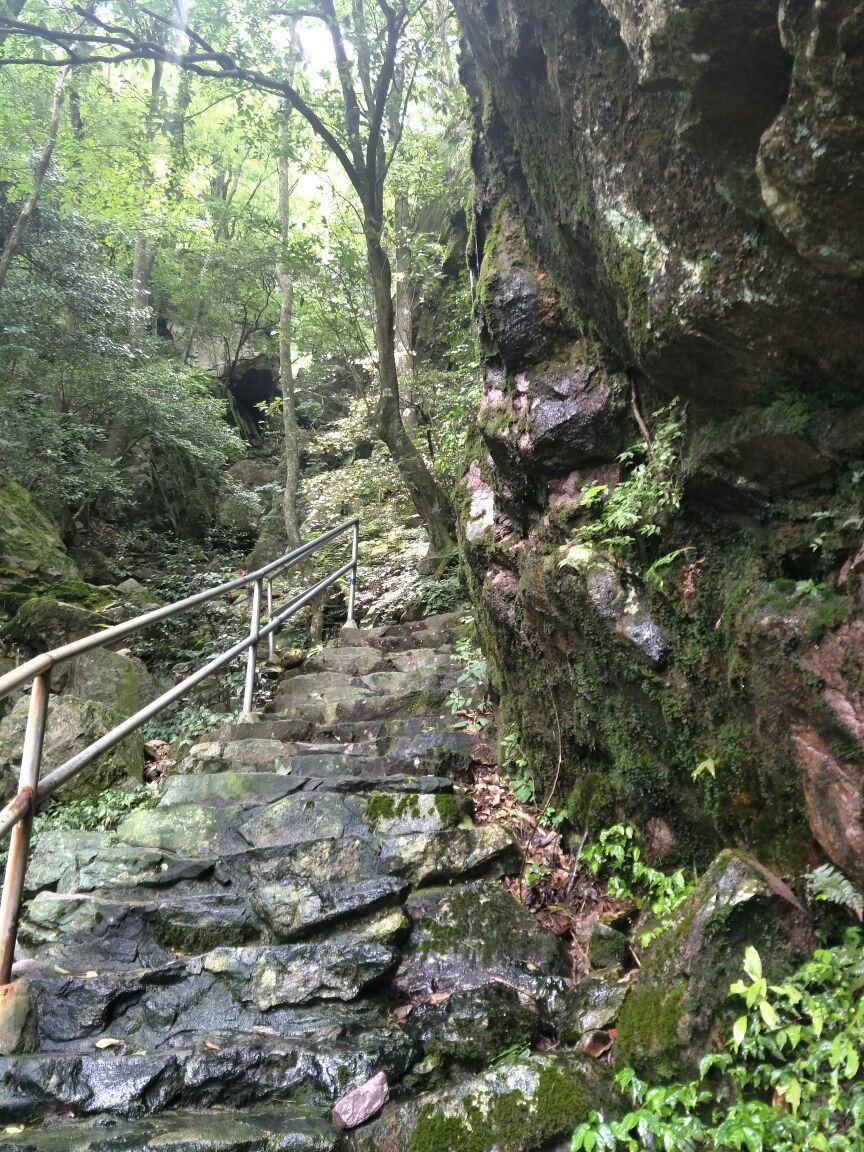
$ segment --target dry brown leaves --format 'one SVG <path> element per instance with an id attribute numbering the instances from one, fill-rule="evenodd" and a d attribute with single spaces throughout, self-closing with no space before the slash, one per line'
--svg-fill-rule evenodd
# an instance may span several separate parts
<path id="1" fill-rule="evenodd" d="M 576 854 L 566 851 L 559 831 L 542 827 L 539 822 L 542 812 L 538 807 L 526 804 L 519 800 L 506 777 L 501 776 L 494 766 L 476 762 L 473 780 L 468 786 L 468 793 L 473 803 L 474 819 L 478 825 L 499 824 L 511 833 L 519 845 L 525 861 L 521 875 L 505 880 L 505 884 L 515 897 L 532 912 L 540 925 L 561 938 L 570 962 L 572 980 L 577 980 L 589 971 L 588 944 L 592 929 L 599 919 L 622 907 L 608 896 L 602 883 L 584 869 L 580 869 Z"/>

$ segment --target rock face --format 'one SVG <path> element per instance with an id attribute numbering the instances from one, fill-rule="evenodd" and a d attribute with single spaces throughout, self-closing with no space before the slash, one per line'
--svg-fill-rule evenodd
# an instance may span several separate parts
<path id="1" fill-rule="evenodd" d="M 41 774 L 46 775 L 110 730 L 125 717 L 97 702 L 63 694 L 49 699 Z M 63 797 L 68 800 L 94 796 L 106 789 L 132 783 L 140 784 L 143 770 L 143 737 L 138 732 L 129 737 L 108 754 L 102 757 L 65 787 Z M 29 707 L 29 697 L 19 701 L 0 725 L 0 786 L 4 802 L 17 792 L 17 775 Z"/>
<path id="2" fill-rule="evenodd" d="M 14 981 L 0 998 L 0 1122 L 6 1146 L 21 1152 L 140 1150 L 144 1152 L 361 1152 L 446 1152 L 470 1145 L 473 1152 L 537 1152 L 564 1141 L 597 1099 L 604 1076 L 580 1056 L 528 1054 L 535 1040 L 577 1039 L 584 1005 L 563 975 L 559 943 L 494 879 L 519 873 L 521 857 L 506 831 L 473 825 L 445 768 L 467 760 L 473 737 L 450 730 L 439 703 L 462 669 L 449 653 L 458 618 L 438 618 L 388 629 L 355 630 L 281 682 L 276 714 L 215 733 L 190 753 L 183 772 L 169 780 L 157 808 L 131 814 L 115 833 L 55 830 L 42 835 L 28 867 Z M 489 1066 L 514 1044 L 526 1047 L 500 1068 Z"/>
<path id="3" fill-rule="evenodd" d="M 804 0 L 644 0 L 454 0 L 466 46 L 462 72 L 475 106 L 477 303 L 486 374 L 474 458 L 464 480 L 463 533 L 466 570 L 504 712 L 541 768 L 557 761 L 558 725 L 576 817 L 592 829 L 620 817 L 666 821 L 678 850 L 705 856 L 726 840 L 750 843 L 766 859 L 797 868 L 823 852 L 861 884 L 863 667 L 862 459 L 864 455 L 864 263 L 862 9 L 851 0 L 829 5 Z M 603 517 L 617 486 L 633 482 L 640 466 L 675 492 L 665 508 L 647 496 L 634 524 Z M 671 402 L 681 424 L 664 460 L 656 412 Z M 593 544 L 561 568 L 576 531 Z M 690 775 L 707 758 L 716 774 Z"/>
<path id="4" fill-rule="evenodd" d="M 28 492 L 12 480 L 0 479 L 0 585 L 0 608 L 13 609 L 27 588 L 34 584 L 55 584 L 67 581 L 80 581 L 81 576 L 61 541 L 58 529 L 38 507 Z"/>

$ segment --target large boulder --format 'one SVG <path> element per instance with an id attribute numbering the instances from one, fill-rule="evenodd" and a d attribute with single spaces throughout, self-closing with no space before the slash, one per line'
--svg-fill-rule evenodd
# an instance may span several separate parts
<path id="1" fill-rule="evenodd" d="M 28 587 L 80 580 L 80 576 L 61 539 L 58 528 L 38 506 L 29 492 L 13 481 L 0 478 L 0 584 L 0 601 L 8 610 Z"/>
<path id="2" fill-rule="evenodd" d="M 11 623 L 9 631 L 13 639 L 39 651 L 46 651 L 88 636 L 108 626 L 110 622 L 106 616 L 81 604 L 47 596 L 39 596 L 27 600 L 21 605 Z"/>
<path id="3" fill-rule="evenodd" d="M 109 709 L 125 719 L 132 715 L 160 694 L 160 685 L 149 673 L 144 662 L 130 654 L 103 649 L 95 649 L 75 658 L 59 670 L 64 682 L 63 691 L 83 699 L 93 701 Z"/>
<path id="4" fill-rule="evenodd" d="M 121 722 L 122 716 L 98 703 L 69 695 L 51 696 L 49 701 L 42 764 L 43 776 L 85 748 Z M 143 769 L 143 738 L 140 732 L 130 736 L 114 749 L 94 762 L 63 787 L 59 795 L 65 800 L 93 797 L 106 789 L 141 782 Z M 30 699 L 21 699 L 0 724 L 0 786 L 3 798 L 7 799 L 17 791 L 17 777 Z"/>
<path id="5" fill-rule="evenodd" d="M 666 930 L 652 942 L 644 954 L 637 983 L 631 988 L 618 1018 L 616 1053 L 619 1063 L 630 1063 L 651 1079 L 694 1075 L 701 1056 L 711 1050 L 720 1050 L 730 1034 L 732 1020 L 742 1009 L 729 998 L 729 985 L 740 978 L 745 949 L 749 944 L 758 949 L 768 981 L 778 982 L 815 943 L 806 914 L 785 885 L 753 859 L 726 850 L 717 857 L 689 898 L 680 906 Z"/>

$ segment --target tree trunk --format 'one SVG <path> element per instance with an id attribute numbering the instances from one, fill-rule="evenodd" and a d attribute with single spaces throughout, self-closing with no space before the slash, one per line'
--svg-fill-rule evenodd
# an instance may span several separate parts
<path id="1" fill-rule="evenodd" d="M 400 380 L 413 381 L 413 361 L 412 298 L 410 279 L 410 249 L 407 241 L 408 205 L 405 197 L 397 197 L 395 205 L 396 257 L 395 328 L 395 343 L 396 370 Z"/>
<path id="2" fill-rule="evenodd" d="M 399 385 L 396 364 L 395 332 L 391 265 L 380 241 L 380 227 L 367 219 L 365 226 L 367 254 L 375 304 L 375 322 L 379 377 L 379 395 L 376 415 L 378 434 L 390 452 L 411 499 L 427 530 L 433 555 L 443 555 L 454 549 L 453 514 L 448 497 L 429 470 L 420 452 L 406 431 L 401 415 Z"/>
<path id="3" fill-rule="evenodd" d="M 51 116 L 47 138 L 34 172 L 32 189 L 27 197 L 9 234 L 0 257 L 0 291 L 1 291 L 12 262 L 19 249 L 31 218 L 38 202 L 56 142 L 60 120 L 63 90 L 70 71 L 70 66 L 65 66 L 58 71 L 55 83 Z"/>
<path id="4" fill-rule="evenodd" d="M 290 188 L 287 159 L 281 154 L 278 164 L 280 230 L 281 234 L 281 254 L 276 269 L 281 298 L 279 333 L 279 380 L 282 397 L 282 409 L 285 464 L 285 486 L 283 500 L 283 510 L 287 539 L 290 549 L 300 545 L 300 535 L 297 501 L 300 467 L 300 453 L 297 423 L 292 362 L 292 346 L 293 283 L 284 258 L 290 223 Z"/>
<path id="5" fill-rule="evenodd" d="M 155 242 L 142 231 L 139 231 L 136 237 L 133 260 L 132 285 L 132 314 L 130 324 L 130 332 L 133 338 L 142 338 L 148 330 L 150 315 L 150 282 L 155 256 Z"/>

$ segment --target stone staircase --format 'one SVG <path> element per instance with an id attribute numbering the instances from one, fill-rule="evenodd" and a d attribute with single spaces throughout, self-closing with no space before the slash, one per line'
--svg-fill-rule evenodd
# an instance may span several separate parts
<path id="1" fill-rule="evenodd" d="M 115 833 L 55 831 L 41 837 L 28 871 L 14 982 L 5 992 L 0 1030 L 8 1056 L 0 1060 L 0 1146 L 19 1152 L 135 1149 L 165 1152 L 321 1152 L 362 1145 L 331 1126 L 330 1108 L 345 1092 L 383 1071 L 397 1099 L 392 1150 L 412 1147 L 401 1099 L 413 1107 L 422 1089 L 446 1084 L 452 1068 L 481 1072 L 501 1049 L 560 1029 L 571 1007 L 555 938 L 543 932 L 493 878 L 519 870 L 519 855 L 505 831 L 473 825 L 452 779 L 469 761 L 470 737 L 450 731 L 442 705 L 460 670 L 449 651 L 458 618 L 446 615 L 409 625 L 347 632 L 280 680 L 271 714 L 220 732 L 194 748 L 168 781 L 158 807 L 133 813 Z"/>

